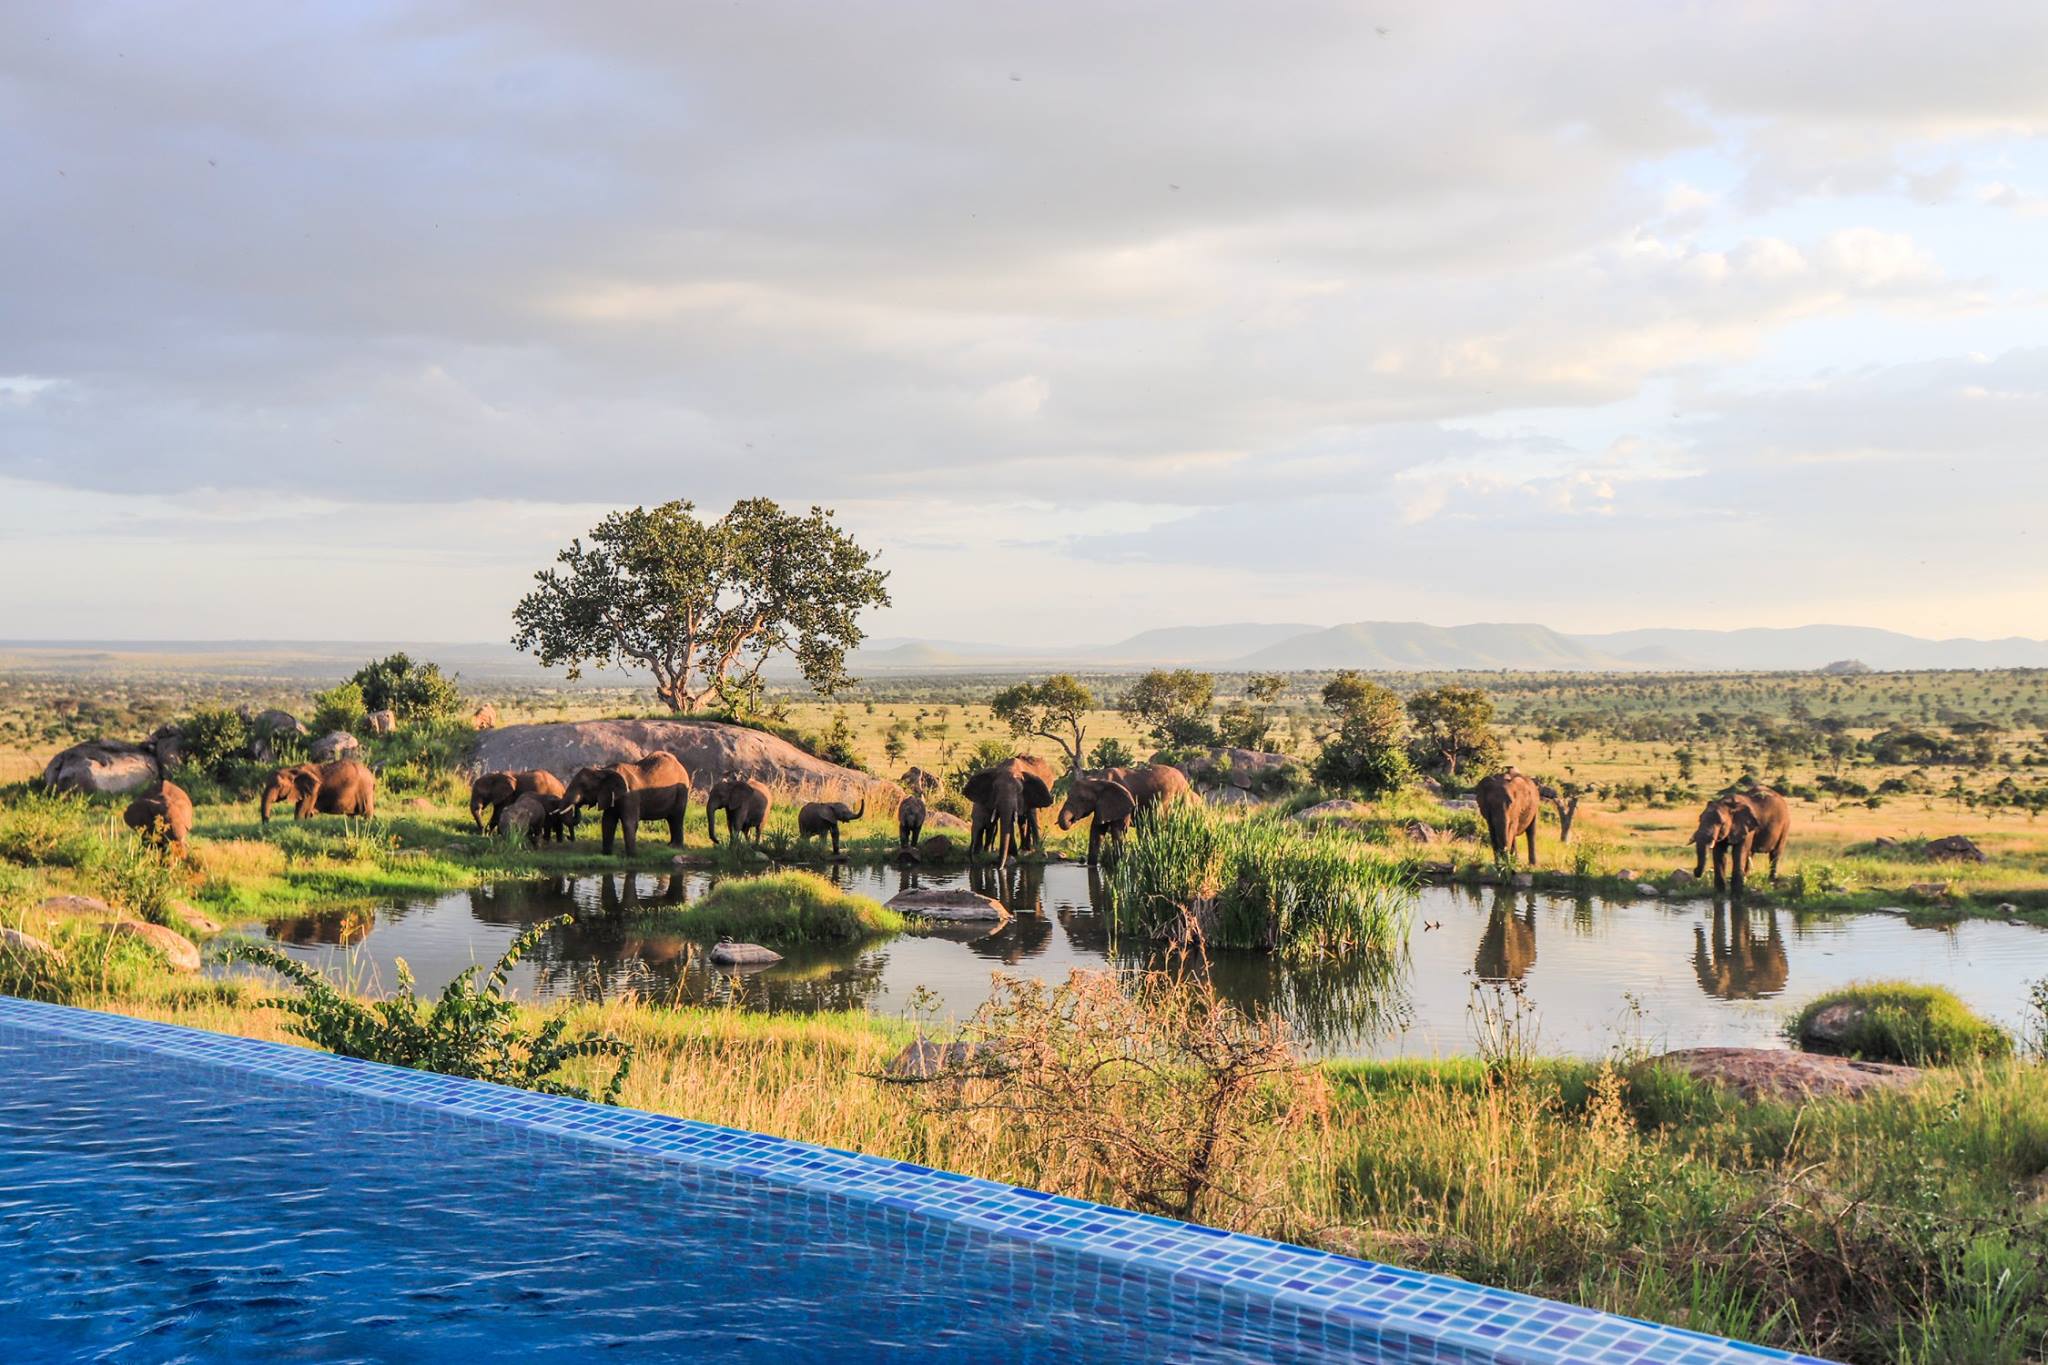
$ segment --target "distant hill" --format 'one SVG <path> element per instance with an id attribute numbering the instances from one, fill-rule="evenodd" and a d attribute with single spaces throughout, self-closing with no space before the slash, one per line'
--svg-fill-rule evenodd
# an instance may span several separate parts
<path id="1" fill-rule="evenodd" d="M 1084 656 L 1108 662 L 1133 662 L 1148 665 L 1171 664 L 1224 663 L 1292 638 L 1318 632 L 1319 628 L 1309 624 L 1242 623 L 1212 626 L 1150 629 L 1111 645 L 1095 647 L 1083 651 Z"/>
<path id="2" fill-rule="evenodd" d="M 1814 625 L 1792 628 L 1753 628 L 1722 631 L 1686 629 L 1647 629 L 1573 637 L 1582 644 L 1646 667 L 1777 670 L 1814 670 L 1840 660 L 1859 660 L 1874 669 L 1893 670 L 2048 667 L 2048 641 L 2018 637 L 1984 640 L 1962 638 L 1931 640 L 1877 628 L 1833 625 Z"/>
<path id="3" fill-rule="evenodd" d="M 1548 628 L 1532 624 L 1478 624 L 1454 627 L 1441 627 L 1412 622 L 1360 622 L 1307 633 L 1275 643 L 1234 661 L 1238 667 L 1281 670 L 1335 669 L 1390 670 L 1491 669 L 1542 670 L 1593 670 L 1626 667 L 1626 663 Z"/>

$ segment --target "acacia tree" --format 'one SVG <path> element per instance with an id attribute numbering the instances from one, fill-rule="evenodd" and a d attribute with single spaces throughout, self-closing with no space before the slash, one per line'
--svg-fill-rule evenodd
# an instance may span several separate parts
<path id="1" fill-rule="evenodd" d="M 1485 765 L 1499 756 L 1499 743 L 1491 728 L 1495 705 L 1486 691 L 1476 688 L 1448 685 L 1413 695 L 1407 705 L 1415 730 L 1415 743 L 1424 767 L 1439 767 L 1454 781 L 1461 766 Z"/>
<path id="2" fill-rule="evenodd" d="M 1118 711 L 1147 725 L 1160 742 L 1182 746 L 1214 744 L 1215 730 L 1208 717 L 1214 700 L 1214 678 L 1211 674 L 1184 669 L 1150 671 L 1139 678 L 1117 701 Z"/>
<path id="3" fill-rule="evenodd" d="M 1314 769 L 1319 781 L 1331 786 L 1357 790 L 1368 796 L 1380 796 L 1403 787 L 1413 774 L 1403 747 L 1404 711 L 1400 698 L 1389 689 L 1351 670 L 1333 677 L 1321 692 L 1322 702 L 1339 716 L 1339 729 L 1326 738 Z"/>
<path id="4" fill-rule="evenodd" d="M 536 586 L 515 606 L 513 644 L 577 679 L 583 666 L 648 669 L 654 676 L 657 695 L 676 713 L 694 712 L 712 698 L 731 703 L 759 694 L 762 664 L 778 653 L 788 653 L 814 691 L 829 696 L 850 682 L 844 658 L 865 637 L 856 620 L 862 609 L 889 605 L 885 573 L 872 568 L 872 556 L 832 523 L 830 511 L 813 507 L 806 516 L 786 512 L 770 499 L 741 500 L 716 521 L 700 521 L 687 500 L 614 512 L 556 556 L 557 566 L 536 573 Z"/>
<path id="5" fill-rule="evenodd" d="M 1012 734 L 1020 738 L 1029 735 L 1047 738 L 1058 744 L 1068 757 L 1071 770 L 1077 773 L 1082 769 L 1086 715 L 1097 705 L 1091 691 L 1069 674 L 1056 674 L 1039 683 L 1022 682 L 997 694 L 991 704 L 993 714 L 1008 725 Z"/>

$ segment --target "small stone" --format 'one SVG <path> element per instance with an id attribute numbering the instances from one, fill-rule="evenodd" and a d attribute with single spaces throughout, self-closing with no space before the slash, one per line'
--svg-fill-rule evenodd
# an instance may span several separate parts
<path id="1" fill-rule="evenodd" d="M 766 966 L 783 961 L 782 955 L 757 944 L 726 941 L 722 940 L 709 950 L 709 959 L 714 965 L 731 966 Z"/>
<path id="2" fill-rule="evenodd" d="M 1647 1065 L 1673 1070 L 1727 1086 L 1749 1099 L 1766 1098 L 1795 1101 L 1830 1098 L 1861 1098 L 1882 1090 L 1904 1088 L 1923 1074 L 1915 1067 L 1775 1049 L 1727 1047 L 1711 1047 L 1676 1051 L 1651 1060 Z"/>
<path id="3" fill-rule="evenodd" d="M 167 927 L 145 922 L 123 920 L 112 926 L 112 933 L 140 939 L 162 953 L 173 970 L 196 973 L 200 965 L 200 952 L 191 942 Z"/>
<path id="4" fill-rule="evenodd" d="M 886 902 L 889 908 L 931 920 L 954 922 L 1002 922 L 1010 917 L 1008 910 L 998 901 L 963 888 L 907 889 Z"/>
<path id="5" fill-rule="evenodd" d="M 1677 884 L 1689 884 L 1698 880 L 1689 869 L 1678 869 L 1668 874 L 1668 880 Z"/>
<path id="6" fill-rule="evenodd" d="M 1945 882 L 1911 883 L 1907 888 L 1912 894 L 1929 899 L 1937 899 L 1946 897 L 1950 890 L 1949 884 Z"/>
<path id="7" fill-rule="evenodd" d="M 61 956 L 55 949 L 41 939 L 21 931 L 0 926 L 0 956 L 27 957 L 46 957 L 57 960 Z"/>
<path id="8" fill-rule="evenodd" d="M 50 915 L 91 916 L 110 916 L 115 913 L 106 902 L 96 897 L 73 895 L 62 895 L 48 898 L 39 903 L 36 908 L 40 912 Z"/>
<path id="9" fill-rule="evenodd" d="M 987 1071 L 986 1063 L 994 1060 L 996 1045 L 989 1042 L 962 1042 L 944 1043 L 919 1041 L 908 1045 L 884 1067 L 883 1076 L 889 1080 L 908 1083 L 931 1081 L 949 1073 L 973 1074 Z"/>
<path id="10" fill-rule="evenodd" d="M 1642 875 L 1638 870 L 1630 868 L 1631 869 L 1625 869 L 1616 874 L 1620 880 L 1631 882 L 1640 880 Z"/>
<path id="11" fill-rule="evenodd" d="M 1534 874 L 1530 872 L 1518 872 L 1512 876 L 1512 885 L 1518 889 L 1525 889 L 1532 888 L 1535 883 Z"/>
<path id="12" fill-rule="evenodd" d="M 716 866 L 716 860 L 711 854 L 688 852 L 672 856 L 671 864 L 678 869 L 701 869 Z"/>
<path id="13" fill-rule="evenodd" d="M 1660 888 L 1645 881 L 1637 881 L 1634 888 L 1640 895 L 1655 897 L 1661 894 Z"/>

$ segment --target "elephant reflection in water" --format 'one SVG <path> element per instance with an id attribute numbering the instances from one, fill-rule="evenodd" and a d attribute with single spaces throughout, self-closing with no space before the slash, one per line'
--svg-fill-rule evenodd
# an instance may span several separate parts
<path id="1" fill-rule="evenodd" d="M 372 909 L 358 909 L 325 913 L 274 922 L 265 931 L 276 942 L 295 946 L 326 945 L 348 947 L 359 943 L 367 937 L 375 926 L 377 913 Z"/>
<path id="2" fill-rule="evenodd" d="M 575 879 L 566 876 L 530 881 L 509 881 L 471 888 L 468 894 L 470 913 L 479 923 L 523 927 L 574 909 Z"/>
<path id="3" fill-rule="evenodd" d="M 977 894 L 996 899 L 1015 916 L 1044 916 L 1043 901 L 1044 864 L 1018 862 L 1000 866 L 985 864 L 969 866 L 969 888 Z"/>
<path id="4" fill-rule="evenodd" d="M 1514 900 L 1509 894 L 1496 895 L 1487 925 L 1480 938 L 1474 960 L 1474 976 L 1481 981 L 1511 983 L 1521 980 L 1536 962 L 1535 899 L 1530 896 L 1524 915 L 1517 917 Z"/>
<path id="5" fill-rule="evenodd" d="M 1758 938 L 1749 912 L 1718 902 L 1714 906 L 1711 942 L 1706 926 L 1696 925 L 1694 967 L 1703 992 L 1720 999 L 1754 999 L 1778 995 L 1785 988 L 1789 974 L 1789 963 L 1776 911 L 1765 912 L 1766 924 L 1762 939 Z"/>

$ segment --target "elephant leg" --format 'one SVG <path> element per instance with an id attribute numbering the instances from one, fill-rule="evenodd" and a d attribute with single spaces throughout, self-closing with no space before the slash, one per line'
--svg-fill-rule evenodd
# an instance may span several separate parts
<path id="1" fill-rule="evenodd" d="M 1100 819 L 1091 819 L 1087 863 L 1091 868 L 1099 865 L 1100 848 L 1102 832 Z"/>
<path id="2" fill-rule="evenodd" d="M 623 835 L 624 855 L 629 858 L 635 856 L 637 852 L 637 819 L 631 816 L 626 816 L 621 821 Z"/>
<path id="3" fill-rule="evenodd" d="M 1772 850 L 1770 854 L 1770 881 L 1773 886 L 1777 885 L 1779 877 L 1779 867 L 1782 850 L 1782 845 Z"/>
<path id="4" fill-rule="evenodd" d="M 1715 843 L 1712 852 L 1715 891 L 1720 892 L 1727 890 L 1725 871 L 1726 855 L 1725 844 Z"/>
<path id="5" fill-rule="evenodd" d="M 1532 870 L 1538 865 L 1537 842 L 1537 828 L 1536 823 L 1532 821 L 1526 832 L 1527 858 L 1529 866 Z"/>
<path id="6" fill-rule="evenodd" d="M 679 813 L 670 816 L 668 820 L 671 836 L 671 845 L 675 847 L 683 847 L 685 842 L 683 815 Z"/>
<path id="7" fill-rule="evenodd" d="M 841 849 L 839 824 L 835 821 L 830 827 L 832 854 L 835 858 L 840 855 Z"/>
<path id="8" fill-rule="evenodd" d="M 602 852 L 607 855 L 613 854 L 620 819 L 619 815 L 614 811 L 608 809 L 603 812 L 601 819 Z"/>

